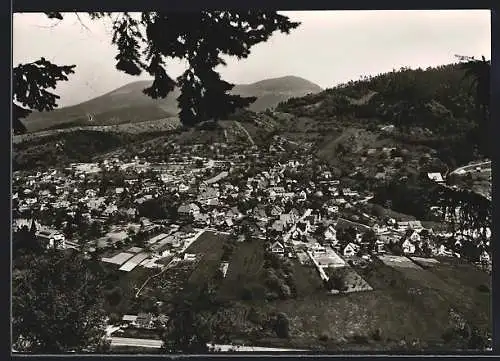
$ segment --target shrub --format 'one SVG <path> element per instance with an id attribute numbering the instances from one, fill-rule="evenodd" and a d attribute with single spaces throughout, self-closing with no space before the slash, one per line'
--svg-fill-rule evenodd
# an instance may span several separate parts
<path id="1" fill-rule="evenodd" d="M 291 290 L 289 286 L 285 284 L 281 284 L 280 287 L 280 295 L 282 299 L 286 299 L 290 298 L 292 294 Z"/>
<path id="2" fill-rule="evenodd" d="M 271 273 L 273 274 L 269 274 L 267 278 L 266 276 L 266 285 L 270 288 L 278 288 L 281 283 L 280 279 L 275 275 L 277 274 Z"/>
<path id="3" fill-rule="evenodd" d="M 113 307 L 118 305 L 121 302 L 122 298 L 122 292 L 121 288 L 117 287 L 105 292 L 105 298 L 109 305 Z"/>
<path id="4" fill-rule="evenodd" d="M 329 338 L 328 334 L 324 333 L 323 333 L 319 336 L 319 340 L 323 342 L 325 342 L 329 340 Z"/>
<path id="5" fill-rule="evenodd" d="M 109 323 L 111 324 L 115 324 L 119 323 L 122 319 L 119 314 L 115 313 L 111 313 L 109 317 Z"/>
<path id="6" fill-rule="evenodd" d="M 372 336 L 373 340 L 378 341 L 380 341 L 382 338 L 382 332 L 380 328 L 379 328 L 374 331 Z"/>
<path id="7" fill-rule="evenodd" d="M 490 287 L 489 289 L 488 285 L 482 284 L 477 287 L 478 291 L 486 293 L 489 293 L 490 291 Z"/>
<path id="8" fill-rule="evenodd" d="M 365 335 L 358 335 L 358 334 L 353 336 L 353 341 L 358 344 L 365 344 L 369 343 L 369 340 L 367 336 Z"/>
<path id="9" fill-rule="evenodd" d="M 266 300 L 271 301 L 273 301 L 279 299 L 279 295 L 275 292 L 270 292 L 266 293 Z"/>
<path id="10" fill-rule="evenodd" d="M 253 299 L 253 293 L 251 289 L 247 287 L 245 287 L 242 291 L 242 296 L 241 296 L 243 300 L 248 301 Z"/>
<path id="11" fill-rule="evenodd" d="M 248 316 L 247 314 L 247 319 L 251 322 L 255 324 L 260 325 L 263 323 L 264 319 L 263 315 L 258 312 L 253 306 L 249 311 Z"/>
<path id="12" fill-rule="evenodd" d="M 290 336 L 289 333 L 290 332 L 289 327 L 289 321 L 287 317 L 284 313 L 279 313 L 277 316 L 276 320 L 275 331 L 278 337 L 283 338 L 287 338 Z"/>

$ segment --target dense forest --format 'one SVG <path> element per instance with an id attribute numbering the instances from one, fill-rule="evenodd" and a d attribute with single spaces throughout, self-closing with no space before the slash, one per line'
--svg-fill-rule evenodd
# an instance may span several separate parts
<path id="1" fill-rule="evenodd" d="M 471 121 L 476 121 L 478 116 L 475 106 L 474 94 L 470 90 L 473 82 L 465 77 L 465 72 L 459 64 L 451 64 L 434 68 L 418 69 L 401 68 L 400 70 L 368 77 L 364 77 L 357 81 L 351 81 L 320 93 L 311 95 L 301 98 L 294 98 L 280 104 L 277 110 L 304 116 L 309 116 L 319 119 L 333 117 L 347 121 L 354 118 L 362 120 L 376 120 L 381 124 L 390 123 L 403 128 L 416 126 L 426 128 L 436 134 L 460 133 L 468 127 L 472 127 Z"/>
<path id="2" fill-rule="evenodd" d="M 306 116 L 321 122 L 334 120 L 343 126 L 362 125 L 369 129 L 376 130 L 380 125 L 392 124 L 397 126 L 393 136 L 402 141 L 418 144 L 439 146 L 445 143 L 457 144 L 457 150 L 465 145 L 477 143 L 472 130 L 476 129 L 481 119 L 481 114 L 476 105 L 475 95 L 472 91 L 473 81 L 467 77 L 463 64 L 450 64 L 424 70 L 418 69 L 401 68 L 400 70 L 363 78 L 343 84 L 318 94 L 309 95 L 302 98 L 294 98 L 278 105 L 277 111 L 291 113 L 297 116 Z M 469 147 L 469 153 L 473 150 Z"/>

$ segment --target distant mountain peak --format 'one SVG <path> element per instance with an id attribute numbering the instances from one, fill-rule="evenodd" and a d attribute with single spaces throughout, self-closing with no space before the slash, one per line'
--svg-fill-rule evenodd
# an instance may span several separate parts
<path id="1" fill-rule="evenodd" d="M 131 82 L 107 93 L 82 103 L 72 106 L 60 108 L 51 112 L 34 112 L 24 121 L 30 131 L 34 131 L 71 125 L 105 125 L 142 122 L 146 121 L 167 118 L 178 115 L 177 98 L 180 93 L 179 88 L 174 89 L 165 99 L 153 99 L 144 94 L 143 90 L 152 85 L 153 79 Z M 266 79 L 250 84 L 236 85 L 231 92 L 246 97 L 257 97 L 256 101 L 248 109 L 255 111 L 262 111 L 269 108 L 274 108 L 281 102 L 293 97 L 301 97 L 307 94 L 321 92 L 323 88 L 301 77 L 288 75 L 281 77 Z M 88 114 L 92 115 L 91 119 Z"/>

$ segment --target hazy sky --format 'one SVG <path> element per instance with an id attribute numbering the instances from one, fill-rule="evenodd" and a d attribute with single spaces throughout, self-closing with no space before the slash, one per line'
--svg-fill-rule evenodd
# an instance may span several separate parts
<path id="1" fill-rule="evenodd" d="M 282 12 L 293 20 L 302 22 L 301 26 L 288 35 L 276 34 L 267 42 L 255 46 L 249 58 L 241 61 L 229 59 L 227 67 L 219 68 L 223 78 L 233 83 L 249 83 L 266 78 L 293 75 L 303 77 L 325 88 L 366 75 L 388 71 L 403 66 L 424 67 L 455 62 L 454 54 L 491 57 L 490 14 L 488 10 L 471 11 L 467 10 L 433 11 L 304 11 Z M 88 28 L 83 27 L 74 14 L 67 14 L 62 22 L 47 19 L 44 14 L 15 14 L 13 21 L 13 66 L 43 57 L 59 64 L 77 64 L 76 73 L 70 76 L 70 81 L 58 85 L 57 93 L 61 95 L 60 106 L 76 104 L 102 94 L 133 81 L 150 78 L 147 74 L 139 77 L 129 76 L 114 69 L 116 50 L 111 44 L 111 27 L 109 23 L 91 21 L 82 13 L 81 20 Z M 172 62 L 167 69 L 172 77 L 180 75 L 185 67 L 184 63 Z"/>

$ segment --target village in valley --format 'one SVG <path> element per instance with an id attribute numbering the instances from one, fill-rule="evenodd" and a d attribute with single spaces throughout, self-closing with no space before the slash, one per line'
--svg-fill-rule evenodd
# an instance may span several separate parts
<path id="1" fill-rule="evenodd" d="M 45 247 L 63 252 L 71 249 L 100 264 L 116 281 L 105 291 L 108 333 L 112 346 L 160 348 L 162 343 L 156 331 L 168 322 L 168 305 L 179 293 L 211 283 L 217 297 L 233 303 L 223 313 L 234 325 L 227 342 L 213 342 L 227 349 L 248 345 L 286 349 L 314 349 L 333 340 L 348 343 L 352 339 L 359 346 L 370 342 L 401 345 L 397 335 L 412 334 L 405 342 L 431 342 L 411 329 L 419 317 L 430 318 L 412 309 L 411 298 L 437 288 L 448 297 L 454 297 L 457 279 L 487 273 L 491 267 L 489 235 L 474 250 L 466 249 L 467 238 L 444 221 L 437 227 L 429 221 L 409 220 L 394 212 L 383 215 L 367 206 L 374 195 L 356 184 L 346 184 L 333 174 L 328 164 L 317 159 L 303 147 L 289 149 L 283 137 L 275 137 L 268 147 L 230 145 L 223 143 L 183 145 L 169 144 L 170 154 L 166 159 L 147 159 L 131 155 L 109 156 L 92 163 L 75 163 L 42 171 L 18 171 L 13 174 L 13 216 L 14 232 L 34 234 Z M 265 328 L 266 319 L 281 312 L 289 316 L 290 334 L 285 337 Z M 441 173 L 429 173 L 428 178 L 443 185 L 446 181 Z M 407 320 L 399 323 L 397 313 L 408 311 Z M 471 237 L 481 237 L 475 229 Z M 402 292 L 408 297 L 393 296 Z"/>
<path id="2" fill-rule="evenodd" d="M 478 352 L 493 351 L 493 228 L 492 161 L 495 143 L 491 130 L 491 36 L 498 25 L 490 10 L 439 11 L 421 10 L 362 11 L 200 10 L 163 9 L 126 12 L 26 12 L 18 3 L 12 16 L 10 197 L 11 209 L 10 348 L 12 355 L 196 355 L 237 352 L 317 354 L 400 354 Z"/>

